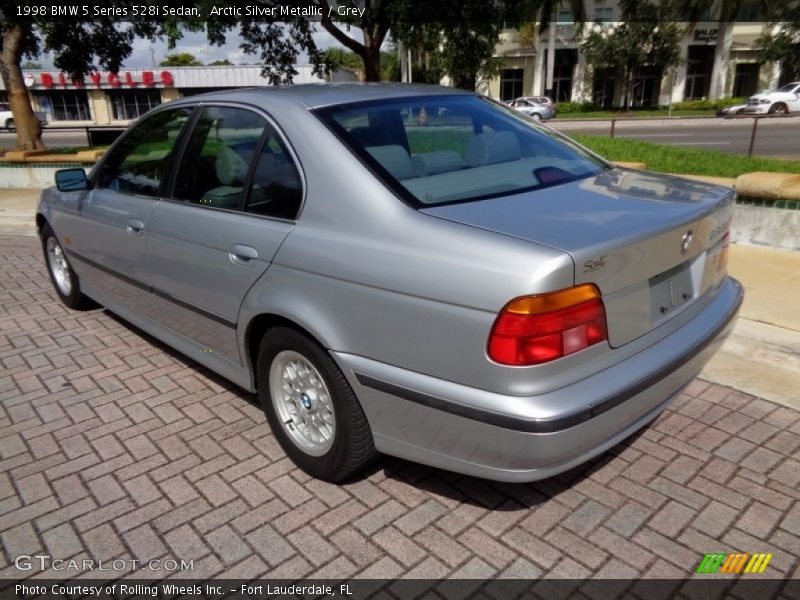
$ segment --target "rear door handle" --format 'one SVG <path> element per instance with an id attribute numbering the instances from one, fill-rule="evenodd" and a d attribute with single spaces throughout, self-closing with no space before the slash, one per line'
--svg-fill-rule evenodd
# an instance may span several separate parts
<path id="1" fill-rule="evenodd" d="M 144 229 L 144 224 L 142 221 L 135 219 L 129 219 L 127 226 L 127 232 L 131 234 L 137 235 L 141 234 Z"/>
<path id="2" fill-rule="evenodd" d="M 230 257 L 235 262 L 246 263 L 257 258 L 258 256 L 257 250 L 249 246 L 241 244 L 234 244 L 230 249 Z"/>

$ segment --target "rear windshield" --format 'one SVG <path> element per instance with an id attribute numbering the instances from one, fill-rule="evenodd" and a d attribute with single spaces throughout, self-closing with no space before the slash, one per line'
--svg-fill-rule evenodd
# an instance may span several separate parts
<path id="1" fill-rule="evenodd" d="M 318 109 L 317 114 L 379 177 L 411 204 L 420 207 L 483 199 L 557 185 L 595 175 L 609 167 L 606 163 L 559 135 L 516 111 L 481 96 L 449 96 L 417 97 L 398 100 L 376 101 Z"/>

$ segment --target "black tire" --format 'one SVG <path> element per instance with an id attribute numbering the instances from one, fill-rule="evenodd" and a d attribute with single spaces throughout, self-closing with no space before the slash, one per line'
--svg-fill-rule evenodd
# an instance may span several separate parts
<path id="1" fill-rule="evenodd" d="M 7 130 L 11 131 L 15 131 L 15 127 L 14 120 L 12 119 L 7 119 L 5 123 L 5 126 Z"/>
<path id="2" fill-rule="evenodd" d="M 74 310 L 84 310 L 96 307 L 93 302 L 81 292 L 79 279 L 69 263 L 59 241 L 56 237 L 49 224 L 45 223 L 41 231 L 41 237 L 43 253 L 49 276 L 57 295 L 63 304 Z M 52 243 L 61 251 L 66 268 L 64 274 L 68 283 L 68 289 L 63 289 L 64 285 L 58 282 L 52 254 L 48 249 Z"/>
<path id="3" fill-rule="evenodd" d="M 532 113 L 531 116 L 534 120 L 540 121 L 542 120 L 542 116 L 538 113 Z"/>
<path id="4" fill-rule="evenodd" d="M 786 105 L 782 103 L 777 103 L 772 105 L 769 110 L 769 114 L 784 115 L 788 113 L 788 110 Z"/>
<path id="5" fill-rule="evenodd" d="M 257 366 L 258 395 L 271 429 L 283 449 L 296 465 L 313 477 L 331 482 L 340 482 L 364 470 L 377 455 L 369 425 L 358 401 L 343 374 L 328 353 L 315 342 L 296 330 L 286 327 L 275 327 L 267 331 L 260 343 Z M 335 420 L 329 448 L 321 454 L 312 455 L 294 439 L 302 435 L 302 421 L 281 418 L 276 407 L 282 400 L 273 403 L 270 374 L 274 363 L 277 374 L 285 356 L 296 354 L 309 363 L 321 377 L 326 387 Z M 299 413 L 304 409 L 295 401 L 294 409 Z M 319 405 L 309 412 L 321 410 Z"/>

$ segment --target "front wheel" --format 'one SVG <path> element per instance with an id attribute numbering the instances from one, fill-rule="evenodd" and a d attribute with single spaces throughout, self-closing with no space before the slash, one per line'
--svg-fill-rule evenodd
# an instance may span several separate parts
<path id="1" fill-rule="evenodd" d="M 769 112 L 770 114 L 783 115 L 787 114 L 788 110 L 785 104 L 779 103 L 770 107 Z"/>
<path id="2" fill-rule="evenodd" d="M 333 482 L 342 481 L 362 470 L 372 461 L 376 454 L 370 429 L 360 405 L 344 376 L 328 353 L 309 338 L 295 330 L 285 327 L 276 327 L 267 332 L 261 342 L 257 367 L 259 397 L 273 433 L 288 456 L 303 470 L 314 477 Z"/>
<path id="3" fill-rule="evenodd" d="M 14 121 L 13 119 L 9 119 L 5 122 L 5 126 L 7 130 L 11 131 L 15 131 L 15 126 Z"/>
<path id="4" fill-rule="evenodd" d="M 41 234 L 44 256 L 50 277 L 60 301 L 71 309 L 79 310 L 90 308 L 92 304 L 88 297 L 80 292 L 80 282 L 77 275 L 72 268 L 62 247 L 49 225 L 45 224 Z"/>

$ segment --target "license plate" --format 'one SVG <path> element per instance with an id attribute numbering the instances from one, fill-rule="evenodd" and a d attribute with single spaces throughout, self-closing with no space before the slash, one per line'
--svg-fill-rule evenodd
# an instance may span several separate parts
<path id="1" fill-rule="evenodd" d="M 651 305 L 651 321 L 655 322 L 669 315 L 690 301 L 694 297 L 694 292 L 689 262 L 685 262 L 667 271 L 651 277 L 649 281 Z"/>

